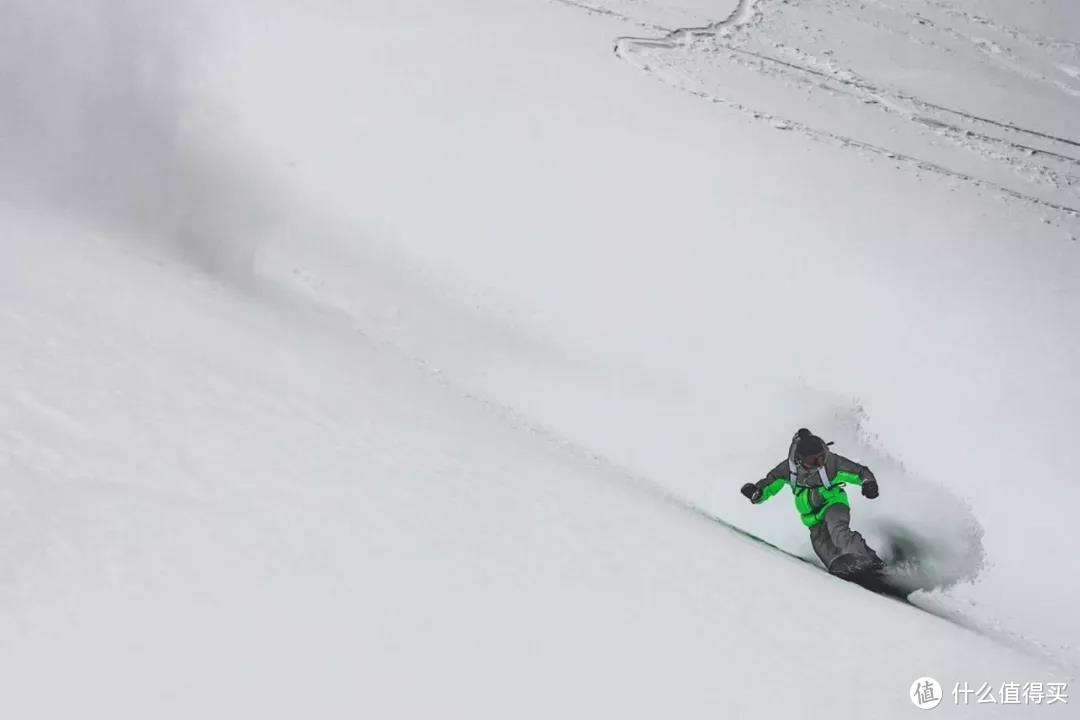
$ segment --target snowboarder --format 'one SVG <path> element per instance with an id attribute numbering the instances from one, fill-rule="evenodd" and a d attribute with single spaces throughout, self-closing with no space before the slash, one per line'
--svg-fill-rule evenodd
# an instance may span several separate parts
<path id="1" fill-rule="evenodd" d="M 761 481 L 743 484 L 741 491 L 754 505 L 763 502 L 777 493 L 785 486 L 790 486 L 803 524 L 809 528 L 813 548 L 830 573 L 848 579 L 858 580 L 875 576 L 885 564 L 867 544 L 861 534 L 850 529 L 849 501 L 844 486 L 848 484 L 859 485 L 863 496 L 870 499 L 878 497 L 878 483 L 870 469 L 829 450 L 829 444 L 805 428 L 800 428 L 792 439 L 787 459 L 776 466 Z"/>

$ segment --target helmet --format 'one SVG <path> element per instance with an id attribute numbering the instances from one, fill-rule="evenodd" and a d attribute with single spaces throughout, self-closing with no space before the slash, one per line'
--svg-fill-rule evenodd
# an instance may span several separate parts
<path id="1" fill-rule="evenodd" d="M 829 453 L 828 447 L 823 439 L 803 429 L 797 435 L 794 457 L 796 462 L 805 469 L 814 470 L 824 465 Z"/>

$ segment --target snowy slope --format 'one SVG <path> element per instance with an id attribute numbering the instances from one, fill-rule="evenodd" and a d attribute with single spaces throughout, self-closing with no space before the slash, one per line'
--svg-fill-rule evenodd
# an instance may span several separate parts
<path id="1" fill-rule="evenodd" d="M 49 718 L 75 715 L 139 717 L 423 716 L 437 712 L 484 717 L 713 715 L 720 708 L 737 715 L 765 716 L 796 711 L 820 684 L 817 672 L 786 678 L 784 694 L 771 691 L 780 667 L 828 667 L 857 684 L 817 704 L 821 712 L 903 711 L 906 679 L 925 672 L 999 682 L 1015 678 L 1059 679 L 1062 671 L 976 634 L 854 588 L 746 541 L 642 487 L 626 475 L 559 445 L 458 392 L 378 340 L 353 331 L 343 318 L 269 296 L 240 294 L 167 259 L 117 250 L 111 242 L 67 225 L 5 212 L 15 237 L 35 237 L 4 276 L 5 376 L 13 381 L 3 428 L 6 448 L 4 715 Z M 802 613 L 791 614 L 792 602 L 805 602 L 843 621 L 827 643 L 807 641 Z"/>
<path id="2" fill-rule="evenodd" d="M 213 10 L 90 2 L 79 16 L 35 3 L 4 6 L 4 113 L 0 268 L 0 710 L 5 717 L 406 717 L 907 716 L 910 681 L 929 673 L 946 684 L 1071 679 L 1077 666 L 1076 579 L 1067 569 L 1077 497 L 1068 457 L 1079 398 L 1075 243 L 1074 188 L 991 140 L 924 132 L 911 107 L 852 115 L 852 98 L 729 57 L 766 47 L 870 80 L 891 102 L 988 79 L 1035 98 L 1009 117 L 981 93 L 953 98 L 959 108 L 1065 137 L 1077 112 L 1074 81 L 1049 67 L 1080 66 L 1067 24 L 1002 10 L 994 33 L 1015 40 L 1009 73 L 957 40 L 974 21 L 966 4 L 926 3 L 946 63 L 934 85 L 873 60 L 880 44 L 838 52 L 869 26 L 895 36 L 910 18 L 882 4 L 747 3 L 718 37 L 665 38 L 677 26 L 705 27 L 736 9 L 695 2 L 552 4 L 532 0 L 275 5 L 235 0 Z M 666 492 L 807 557 L 806 535 L 785 498 L 751 509 L 735 490 L 777 462 L 792 428 L 807 423 L 877 469 L 884 492 L 874 504 L 855 499 L 855 522 L 880 541 L 898 524 L 917 533 L 946 580 L 979 579 L 914 598 L 940 617 L 849 587 L 706 519 Z M 1057 708 L 952 708 L 971 715 L 1069 713 Z M 662 42 L 619 41 L 652 27 Z"/>

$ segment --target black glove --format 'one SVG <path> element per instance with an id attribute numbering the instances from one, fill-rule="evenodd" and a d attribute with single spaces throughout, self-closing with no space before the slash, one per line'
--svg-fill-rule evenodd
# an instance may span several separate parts
<path id="1" fill-rule="evenodd" d="M 866 481 L 862 485 L 862 489 L 861 491 L 863 496 L 869 499 L 873 499 L 879 497 L 879 491 L 878 484 L 876 480 L 871 479 Z"/>
<path id="2" fill-rule="evenodd" d="M 762 493 L 755 483 L 746 483 L 741 488 L 740 492 L 749 499 L 752 503 L 756 503 L 760 500 Z"/>

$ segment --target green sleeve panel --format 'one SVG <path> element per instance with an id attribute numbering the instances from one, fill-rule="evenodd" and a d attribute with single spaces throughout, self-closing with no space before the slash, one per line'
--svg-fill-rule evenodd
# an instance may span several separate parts
<path id="1" fill-rule="evenodd" d="M 763 479 L 759 480 L 755 484 L 762 494 L 758 504 L 770 498 L 780 491 L 788 482 L 789 472 L 786 460 L 779 463 L 768 472 Z"/>
<path id="2" fill-rule="evenodd" d="M 788 480 L 784 478 L 777 478 L 763 486 L 759 485 L 762 493 L 758 503 L 764 502 L 776 494 L 788 484 Z"/>
<path id="3" fill-rule="evenodd" d="M 832 481 L 834 483 L 845 483 L 862 486 L 863 478 L 856 474 L 844 471 L 838 471 Z"/>
<path id="4" fill-rule="evenodd" d="M 856 485 L 861 485 L 866 481 L 875 479 L 874 475 L 869 468 L 836 453 L 834 456 L 836 463 L 836 480 Z"/>

